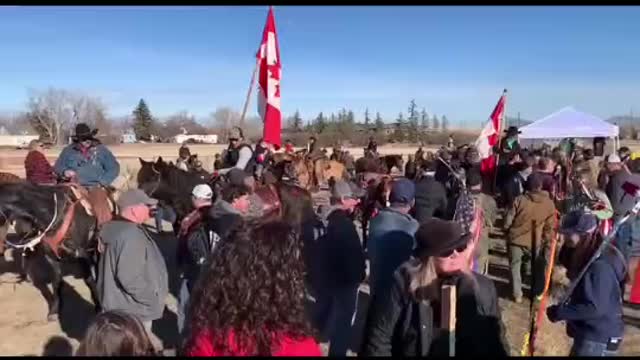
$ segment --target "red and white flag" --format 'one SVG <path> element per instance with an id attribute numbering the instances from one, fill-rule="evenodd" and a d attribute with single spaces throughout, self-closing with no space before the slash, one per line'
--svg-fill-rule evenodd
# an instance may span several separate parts
<path id="1" fill-rule="evenodd" d="M 496 167 L 496 157 L 493 153 L 492 149 L 498 143 L 500 136 L 500 132 L 504 118 L 504 113 L 506 102 L 506 97 L 507 91 L 505 89 L 501 97 L 495 107 L 491 115 L 489 120 L 484 127 L 475 143 L 482 161 L 481 164 L 481 173 L 484 175 L 488 175 L 493 174 Z"/>
<path id="2" fill-rule="evenodd" d="M 259 113 L 263 120 L 263 138 L 265 142 L 279 146 L 281 145 L 281 104 L 280 91 L 281 69 L 280 57 L 274 16 L 272 6 L 269 10 L 261 44 L 257 54 L 257 58 L 259 69 L 258 109 Z"/>

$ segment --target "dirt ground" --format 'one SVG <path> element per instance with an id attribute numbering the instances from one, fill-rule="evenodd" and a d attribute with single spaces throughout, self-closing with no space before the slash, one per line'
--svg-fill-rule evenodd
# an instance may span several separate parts
<path id="1" fill-rule="evenodd" d="M 77 275 L 77 271 L 72 264 L 66 266 L 64 297 L 59 321 L 48 322 L 46 318 L 48 307 L 44 296 L 32 283 L 17 283 L 21 259 L 17 256 L 13 259 L 7 254 L 6 259 L 0 258 L 0 303 L 3 307 L 0 318 L 0 356 L 18 355 L 68 355 L 74 352 L 88 325 L 94 315 L 93 308 L 88 289 Z M 519 355 L 528 326 L 529 306 L 527 301 L 517 305 L 509 299 L 510 292 L 507 278 L 508 269 L 503 240 L 494 239 L 492 245 L 490 275 L 495 282 L 500 297 L 499 302 L 511 353 L 514 357 Z M 166 233 L 161 235 L 156 234 L 155 239 L 164 255 L 169 269 L 171 294 L 167 297 L 167 308 L 162 319 L 154 324 L 154 333 L 163 341 L 167 354 L 173 353 L 177 339 L 176 296 L 175 248 L 177 240 L 171 235 Z M 564 323 L 552 324 L 545 319 L 540 328 L 536 355 L 568 355 L 571 342 L 564 332 Z M 625 306 L 625 337 L 621 353 L 625 355 L 640 355 L 640 312 Z M 362 340 L 363 326 L 368 304 L 368 286 L 362 284 L 360 293 L 352 349 L 357 349 Z M 47 267 L 45 263 L 36 259 L 29 262 L 30 273 L 38 276 L 34 276 L 35 282 L 47 282 Z M 322 344 L 322 347 L 326 354 L 327 344 Z"/>
<path id="2" fill-rule="evenodd" d="M 13 258 L 7 253 L 4 258 L 0 258 L 0 303 L 2 307 L 0 314 L 0 356 L 18 355 L 72 355 L 94 314 L 88 290 L 81 279 L 76 277 L 77 272 L 72 265 L 66 266 L 65 286 L 61 313 L 58 321 L 47 322 L 47 301 L 43 295 L 33 284 L 27 282 L 17 283 L 20 264 L 18 256 Z M 499 234 L 495 234 L 492 244 L 490 275 L 495 281 L 500 297 L 500 305 L 512 356 L 519 355 L 528 326 L 529 306 L 526 300 L 521 304 L 516 304 L 509 299 L 508 266 L 505 251 L 505 245 Z M 165 257 L 169 269 L 171 294 L 167 297 L 167 307 L 163 318 L 154 325 L 154 332 L 164 343 L 166 349 L 174 349 L 177 341 L 176 310 L 175 238 L 169 234 L 156 235 L 156 239 Z M 130 176 L 135 176 L 137 157 L 142 157 L 148 160 L 158 156 L 169 156 L 177 153 L 178 145 L 136 145 L 115 146 L 113 150 L 117 157 L 127 165 L 122 167 L 131 172 Z M 540 328 L 536 355 L 557 355 L 564 356 L 568 354 L 571 342 L 564 333 L 564 323 L 552 324 L 545 320 Z M 640 355 L 640 311 L 625 306 L 624 313 L 626 325 L 621 355 Z M 16 151 L 3 151 L 0 157 L 0 171 L 11 171 L 21 175 L 21 166 L 26 152 Z M 362 285 L 354 333 L 361 335 L 368 302 L 367 286 Z M 46 274 L 35 278 L 36 282 L 47 282 L 48 271 L 44 262 L 35 260 L 28 264 L 32 274 Z M 192 147 L 192 152 L 213 154 L 222 150 L 220 145 L 198 145 Z M 381 148 L 383 153 L 413 153 L 415 148 Z M 357 349 L 362 336 L 355 336 L 352 348 Z M 54 151 L 48 154 L 51 160 L 57 155 Z"/>

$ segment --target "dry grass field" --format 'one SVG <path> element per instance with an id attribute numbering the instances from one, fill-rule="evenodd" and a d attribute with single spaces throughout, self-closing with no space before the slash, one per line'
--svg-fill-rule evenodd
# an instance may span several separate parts
<path id="1" fill-rule="evenodd" d="M 42 294 L 30 283 L 16 283 L 18 261 L 7 254 L 6 259 L 0 258 L 0 302 L 4 310 L 0 313 L 0 355 L 69 355 L 75 349 L 93 315 L 88 289 L 80 279 L 76 278 L 73 266 L 68 265 L 61 316 L 58 322 L 46 322 L 47 303 Z M 525 333 L 528 326 L 528 303 L 516 304 L 509 299 L 508 266 L 505 251 L 505 243 L 500 233 L 493 234 L 490 275 L 495 281 L 500 297 L 500 305 L 512 355 L 519 355 Z M 166 159 L 175 160 L 179 145 L 155 144 L 131 144 L 111 147 L 121 164 L 121 174 L 130 179 L 129 186 L 135 186 L 135 176 L 139 167 L 138 156 L 148 161 L 161 156 Z M 165 342 L 165 348 L 174 348 L 177 336 L 175 309 L 175 251 L 176 239 L 169 235 L 157 235 L 156 240 L 166 258 L 170 273 L 172 294 L 167 300 L 168 307 L 162 320 L 154 328 L 154 332 Z M 545 320 L 540 329 L 537 355 L 554 355 L 567 356 L 571 342 L 565 334 L 563 324 L 552 324 Z M 622 351 L 623 355 L 640 355 L 640 312 L 625 306 L 626 328 Z M 24 177 L 23 162 L 26 151 L 4 150 L 0 152 L 0 171 L 12 172 Z M 192 153 L 198 153 L 207 168 L 211 168 L 214 154 L 222 151 L 223 145 L 195 145 L 191 147 Z M 380 152 L 386 154 L 412 154 L 417 150 L 413 147 L 381 147 Z M 366 295 L 361 297 L 356 325 L 358 331 L 362 329 L 362 320 L 366 311 L 367 299 Z M 52 149 L 47 152 L 48 158 L 53 162 L 59 150 Z M 363 149 L 350 149 L 354 155 L 359 156 Z M 36 261 L 32 266 L 36 267 L 47 266 Z"/>

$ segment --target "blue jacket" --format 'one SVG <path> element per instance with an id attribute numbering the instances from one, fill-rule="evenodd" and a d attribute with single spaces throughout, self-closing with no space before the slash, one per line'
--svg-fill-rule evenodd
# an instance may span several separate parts
<path id="1" fill-rule="evenodd" d="M 369 228 L 368 253 L 370 261 L 370 275 L 369 279 L 370 289 L 372 295 L 378 291 L 384 292 L 391 286 L 394 272 L 399 266 L 410 258 L 413 250 L 415 234 L 420 224 L 409 215 L 403 214 L 391 208 L 386 208 L 381 211 L 371 220 Z"/>
<path id="2" fill-rule="evenodd" d="M 624 324 L 622 317 L 622 294 L 621 285 L 625 277 L 625 265 L 621 257 L 609 251 L 605 250 L 599 258 L 593 262 L 575 289 L 569 302 L 565 305 L 558 306 L 557 315 L 558 320 L 567 320 L 567 333 L 571 338 L 584 339 L 602 343 L 606 343 L 611 337 L 623 337 Z"/>
<path id="3" fill-rule="evenodd" d="M 90 147 L 86 156 L 82 154 L 79 144 L 73 144 L 69 145 L 63 149 L 55 163 L 54 168 L 55 172 L 61 177 L 66 169 L 76 171 L 79 183 L 83 186 L 93 186 L 100 185 L 107 186 L 111 184 L 119 174 L 120 170 L 120 166 L 115 157 L 106 146 L 96 142 Z"/>

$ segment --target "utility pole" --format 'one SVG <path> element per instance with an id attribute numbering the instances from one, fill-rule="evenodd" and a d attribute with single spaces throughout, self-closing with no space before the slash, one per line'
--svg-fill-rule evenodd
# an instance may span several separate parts
<path id="1" fill-rule="evenodd" d="M 517 115 L 517 125 L 519 129 L 521 126 L 520 112 L 518 112 Z"/>

